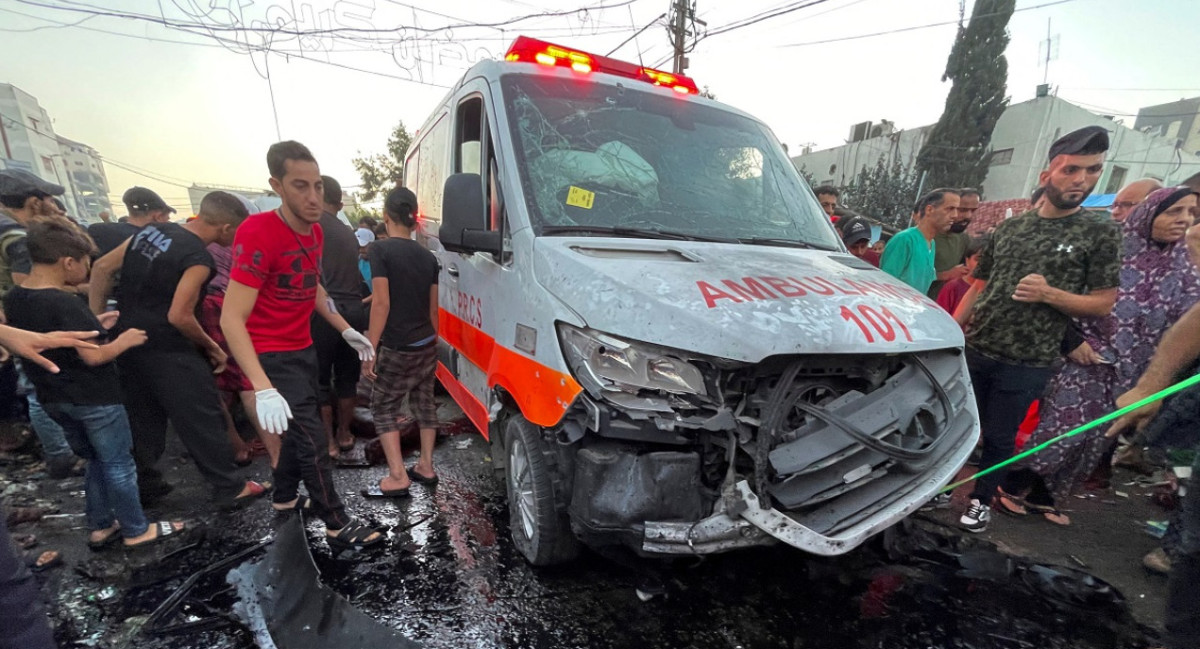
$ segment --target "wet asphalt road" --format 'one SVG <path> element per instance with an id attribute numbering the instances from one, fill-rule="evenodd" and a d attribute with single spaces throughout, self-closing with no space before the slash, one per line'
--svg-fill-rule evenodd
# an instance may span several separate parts
<path id="1" fill-rule="evenodd" d="M 383 467 L 339 469 L 339 487 L 352 511 L 393 529 L 387 548 L 362 554 L 331 555 L 318 521 L 308 523 L 309 542 L 324 582 L 372 617 L 430 648 L 627 648 L 969 648 L 982 649 L 1147 647 L 1152 641 L 1129 618 L 1123 606 L 1102 595 L 1087 606 L 1076 606 L 1093 590 L 1074 588 L 1072 578 L 1039 579 L 1029 571 L 980 579 L 957 576 L 959 552 L 982 549 L 983 559 L 996 558 L 982 542 L 939 532 L 936 527 L 922 524 L 901 543 L 912 551 L 889 558 L 880 543 L 837 560 L 814 560 L 784 546 L 669 564 L 620 565 L 589 552 L 570 565 L 549 569 L 531 569 L 511 545 L 502 486 L 493 478 L 487 442 L 473 433 L 446 438 L 435 455 L 442 483 L 433 491 L 414 484 L 411 498 L 397 501 L 364 500 L 357 491 L 383 475 Z M 54 575 L 48 587 L 57 592 L 57 637 L 63 646 L 219 649 L 255 646 L 249 631 L 225 619 L 235 598 L 221 575 L 202 579 L 174 622 L 211 618 L 220 628 L 154 637 L 138 633 L 146 618 L 190 573 L 272 536 L 279 519 L 262 503 L 209 522 L 201 545 L 161 558 L 123 563 L 122 554 L 94 557 L 77 555 L 82 570 Z M 167 501 L 172 508 L 186 503 L 195 471 L 186 463 L 174 463 L 175 475 L 193 477 Z M 647 584 L 660 584 L 664 596 L 642 603 L 634 589 Z"/>

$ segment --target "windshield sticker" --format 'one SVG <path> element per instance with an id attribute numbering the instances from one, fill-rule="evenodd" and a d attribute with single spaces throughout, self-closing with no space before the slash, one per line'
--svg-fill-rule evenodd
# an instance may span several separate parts
<path id="1" fill-rule="evenodd" d="M 816 277 L 789 278 L 763 276 L 759 277 L 744 277 L 739 280 L 725 279 L 711 282 L 697 281 L 697 287 L 708 308 L 714 308 L 721 299 L 736 303 L 797 298 L 811 294 L 819 296 L 869 296 L 922 303 L 927 299 L 918 292 L 906 286 L 897 286 L 873 281 Z"/>
<path id="2" fill-rule="evenodd" d="M 566 204 L 584 209 L 592 209 L 595 193 L 579 187 L 574 186 L 570 186 L 568 192 L 566 200 Z"/>

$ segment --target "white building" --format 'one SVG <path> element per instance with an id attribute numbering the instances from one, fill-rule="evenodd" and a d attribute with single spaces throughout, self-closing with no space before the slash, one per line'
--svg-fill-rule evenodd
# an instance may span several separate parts
<path id="1" fill-rule="evenodd" d="M 48 181 L 62 186 L 68 190 L 62 198 L 70 214 L 83 216 L 71 187 L 69 171 L 50 117 L 33 96 L 10 84 L 0 83 L 0 167 L 26 169 Z"/>
<path id="2" fill-rule="evenodd" d="M 1009 106 L 998 121 L 991 140 L 992 156 L 990 168 L 982 187 L 985 200 L 1002 200 L 1028 197 L 1038 185 L 1039 172 L 1046 168 L 1049 146 L 1063 134 L 1088 125 L 1100 125 L 1109 130 L 1111 143 L 1104 172 L 1094 192 L 1100 194 L 1115 193 L 1125 182 L 1144 177 L 1157 178 L 1166 184 L 1177 183 L 1200 171 L 1200 157 L 1180 149 L 1178 139 L 1138 131 L 1053 96 L 1045 96 Z M 825 150 L 806 152 L 791 159 L 798 168 L 809 173 L 817 184 L 848 185 L 864 167 L 873 168 L 882 157 L 887 162 L 897 159 L 907 168 L 912 169 L 922 146 L 933 125 L 907 130 L 894 130 L 888 121 L 880 125 L 860 124 L 852 127 L 850 141 L 844 145 Z"/>
<path id="3" fill-rule="evenodd" d="M 59 147 L 70 176 L 70 184 L 67 188 L 73 193 L 78 210 L 71 214 L 82 220 L 93 222 L 101 222 L 100 214 L 105 211 L 112 215 L 112 207 L 109 197 L 109 186 L 101 157 L 93 148 L 85 144 L 59 137 Z"/>
<path id="4" fill-rule="evenodd" d="M 273 191 L 253 188 L 194 184 L 187 189 L 193 214 L 198 214 L 201 202 L 206 195 L 214 191 L 225 191 L 243 196 L 265 211 L 276 207 L 280 204 L 277 196 Z"/>

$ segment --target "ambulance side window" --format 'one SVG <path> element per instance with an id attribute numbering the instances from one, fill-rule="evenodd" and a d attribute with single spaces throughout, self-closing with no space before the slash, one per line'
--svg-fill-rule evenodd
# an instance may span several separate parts
<path id="1" fill-rule="evenodd" d="M 475 95 L 460 101 L 456 118 L 455 173 L 473 173 L 480 174 L 484 192 L 489 229 L 504 231 L 504 251 L 502 263 L 507 263 L 510 257 L 507 224 L 504 218 L 503 201 L 496 183 L 497 166 L 482 97 Z"/>

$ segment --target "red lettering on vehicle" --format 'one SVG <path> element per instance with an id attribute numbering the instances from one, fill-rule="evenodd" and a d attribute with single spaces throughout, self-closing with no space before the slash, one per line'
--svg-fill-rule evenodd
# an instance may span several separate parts
<path id="1" fill-rule="evenodd" d="M 842 306 L 840 310 L 841 317 L 845 320 L 854 323 L 862 333 L 867 343 L 872 343 L 876 342 L 875 333 L 886 342 L 893 342 L 897 336 L 896 330 L 891 323 L 895 323 L 908 342 L 912 342 L 913 338 L 910 331 L 900 318 L 885 307 L 879 310 L 867 305 L 859 305 L 853 310 L 847 306 Z"/>
<path id="2" fill-rule="evenodd" d="M 697 281 L 697 285 L 705 301 L 708 308 L 712 308 L 716 305 L 716 301 L 720 299 L 728 299 L 740 304 L 742 300 L 713 286 L 707 282 L 701 281 Z"/>
<path id="3" fill-rule="evenodd" d="M 815 278 L 804 278 L 800 279 L 794 278 L 788 278 L 792 283 L 805 289 L 815 294 L 829 296 L 835 294 L 832 288 L 811 281 Z"/>
<path id="4" fill-rule="evenodd" d="M 778 296 L 772 293 L 769 289 L 756 279 L 752 277 L 742 277 L 743 285 L 733 280 L 722 280 L 723 284 L 746 301 L 777 299 Z"/>
<path id="5" fill-rule="evenodd" d="M 764 276 L 759 278 L 784 297 L 801 297 L 807 294 L 805 290 L 797 286 L 782 278 L 776 277 L 768 277 Z"/>

